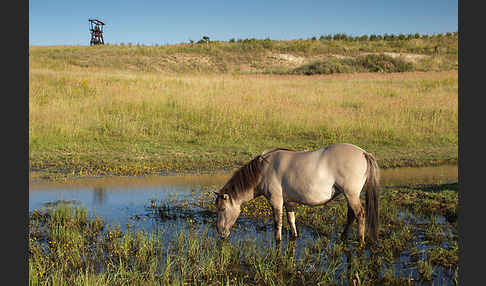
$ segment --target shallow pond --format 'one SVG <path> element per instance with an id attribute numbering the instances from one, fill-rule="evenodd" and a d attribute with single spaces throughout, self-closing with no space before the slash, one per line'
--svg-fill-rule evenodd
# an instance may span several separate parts
<path id="1" fill-rule="evenodd" d="M 200 200 L 202 193 L 210 189 L 215 191 L 224 184 L 231 174 L 223 172 L 214 174 L 186 175 L 147 177 L 131 177 L 81 178 L 64 183 L 42 182 L 32 182 L 29 186 L 29 211 L 39 210 L 53 206 L 61 202 L 65 202 L 86 208 L 90 214 L 99 216 L 112 225 L 119 225 L 122 232 L 128 227 L 133 230 L 144 230 L 150 232 L 163 233 L 168 242 L 183 229 L 195 224 L 208 231 L 209 235 L 216 235 L 214 225 L 216 214 L 195 205 L 196 201 Z M 436 167 L 387 169 L 382 170 L 382 184 L 389 187 L 394 186 L 425 184 L 445 184 L 458 182 L 458 173 L 457 166 L 441 166 Z M 253 219 L 241 215 L 232 230 L 230 241 L 261 240 L 273 242 L 273 222 L 268 219 Z M 296 223 L 301 237 L 296 250 L 298 257 L 307 246 L 301 241 L 315 241 L 319 236 L 313 229 L 302 224 Z M 411 271 L 407 271 L 406 267 L 410 260 L 409 255 L 403 255 L 395 266 L 397 271 L 412 276 L 417 276 Z M 400 210 L 398 214 L 404 220 L 414 220 L 415 224 L 423 223 L 424 218 L 417 218 L 405 210 Z M 443 217 L 439 216 L 431 219 L 437 220 L 436 225 L 443 225 L 448 224 Z M 435 281 L 445 282 L 441 280 L 443 269 L 438 269 L 435 274 Z M 418 237 L 416 245 L 418 250 L 422 251 L 420 244 L 424 237 Z M 288 233 L 283 232 L 283 244 L 288 244 Z M 342 230 L 343 225 L 335 225 L 337 229 Z M 445 231 L 452 231 L 447 226 Z"/>
<path id="2" fill-rule="evenodd" d="M 88 211 L 105 219 L 110 223 L 119 223 L 123 226 L 134 219 L 151 216 L 147 211 L 153 199 L 157 202 L 170 200 L 179 203 L 192 199 L 204 188 L 212 188 L 217 189 L 224 184 L 231 174 L 222 172 L 214 174 L 188 175 L 145 177 L 116 177 L 94 178 L 83 178 L 64 183 L 50 182 L 34 182 L 29 185 L 29 211 L 51 205 L 60 201 L 66 201 L 86 207 Z M 382 185 L 387 186 L 398 186 L 412 184 L 441 184 L 457 182 L 458 178 L 457 166 L 442 166 L 438 167 L 410 168 L 382 169 Z M 140 225 L 150 227 L 150 223 L 143 223 L 144 219 L 138 219 Z"/>

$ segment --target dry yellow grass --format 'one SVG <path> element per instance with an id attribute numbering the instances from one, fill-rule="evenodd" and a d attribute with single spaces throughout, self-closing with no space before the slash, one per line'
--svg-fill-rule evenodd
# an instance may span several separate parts
<path id="1" fill-rule="evenodd" d="M 378 158 L 401 159 L 406 153 L 409 159 L 421 153 L 430 153 L 434 159 L 457 158 L 457 71 L 437 72 L 420 72 L 393 74 L 364 74 L 307 76 L 246 75 L 224 74 L 177 74 L 115 70 L 69 66 L 62 70 L 54 70 L 31 65 L 30 73 L 29 128 L 29 140 L 31 167 L 53 164 L 74 165 L 89 162 L 98 166 L 118 164 L 124 162 L 171 168 L 195 167 L 194 164 L 211 165 L 210 160 L 215 159 L 213 167 L 224 166 L 216 161 L 234 163 L 252 157 L 266 148 L 285 147 L 306 150 L 337 142 L 353 143 L 378 153 Z M 195 158 L 197 162 L 179 167 L 176 161 L 184 162 Z"/>

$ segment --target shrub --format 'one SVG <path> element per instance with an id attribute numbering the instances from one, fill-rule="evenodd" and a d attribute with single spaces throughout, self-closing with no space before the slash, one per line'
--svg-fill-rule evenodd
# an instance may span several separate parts
<path id="1" fill-rule="evenodd" d="M 360 70 L 364 72 L 400 72 L 413 71 L 413 64 L 397 58 L 393 58 L 389 56 L 381 54 L 369 54 L 371 55 L 361 56 L 356 58 L 351 61 L 345 60 L 343 61 L 349 61 L 349 64 L 355 66 L 357 70 Z"/>
<path id="2" fill-rule="evenodd" d="M 331 59 L 324 61 L 316 61 L 312 63 L 304 65 L 295 69 L 294 69 L 293 73 L 298 74 L 312 75 L 317 74 L 326 74 L 341 73 L 345 73 L 352 72 L 352 68 L 349 66 L 341 63 L 341 61 L 337 59 Z"/>
<path id="3" fill-rule="evenodd" d="M 364 35 L 358 38 L 360 39 L 358 40 L 363 41 L 367 41 L 368 40 L 368 36 L 366 35 Z"/>
<path id="4" fill-rule="evenodd" d="M 206 44 L 210 43 L 210 38 L 208 36 L 204 36 L 196 43 L 201 44 L 206 43 Z"/>
<path id="5" fill-rule="evenodd" d="M 347 73 L 358 72 L 401 72 L 412 71 L 415 69 L 413 64 L 410 63 L 398 58 L 393 58 L 389 56 L 381 54 L 371 54 L 364 56 L 360 56 L 356 58 L 342 59 L 337 59 L 333 58 L 326 60 L 321 60 L 301 66 L 291 71 L 291 73 L 296 74 L 312 75 L 319 74 Z"/>
<path id="6" fill-rule="evenodd" d="M 342 33 L 338 33 L 333 36 L 333 40 L 347 40 L 348 38 L 348 36 L 346 34 Z"/>
<path id="7" fill-rule="evenodd" d="M 318 39 L 320 40 L 332 40 L 332 35 L 329 34 L 325 36 L 323 35 Z"/>

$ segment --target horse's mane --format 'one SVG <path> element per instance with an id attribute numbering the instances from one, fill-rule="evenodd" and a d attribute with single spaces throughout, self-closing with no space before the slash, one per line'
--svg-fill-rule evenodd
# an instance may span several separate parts
<path id="1" fill-rule="evenodd" d="M 250 189 L 253 189 L 259 182 L 261 178 L 263 166 L 262 161 L 266 161 L 266 158 L 274 152 L 282 150 L 289 151 L 293 151 L 293 150 L 282 148 L 277 148 L 267 151 L 263 152 L 262 154 L 257 156 L 233 173 L 232 177 L 227 182 L 222 189 L 226 193 L 230 194 L 231 196 L 236 197 L 240 194 Z"/>

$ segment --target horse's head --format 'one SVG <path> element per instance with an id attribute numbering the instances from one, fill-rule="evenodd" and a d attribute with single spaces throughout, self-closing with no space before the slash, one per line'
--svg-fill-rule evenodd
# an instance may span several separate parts
<path id="1" fill-rule="evenodd" d="M 254 198 L 254 190 L 260 181 L 262 176 L 262 162 L 266 159 L 259 155 L 236 171 L 229 180 L 217 194 L 216 192 L 216 206 L 218 214 L 217 223 L 217 230 L 222 238 L 227 238 L 230 233 L 230 229 L 236 221 L 240 213 L 240 206 L 241 204 Z"/>
<path id="2" fill-rule="evenodd" d="M 223 189 L 217 194 L 216 201 L 216 206 L 218 215 L 217 218 L 217 222 L 216 227 L 218 232 L 224 240 L 229 236 L 231 227 L 233 226 L 237 219 L 240 213 L 240 205 L 236 203 L 229 193 L 226 193 Z"/>

